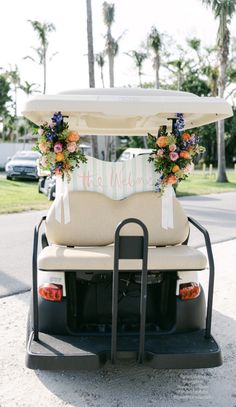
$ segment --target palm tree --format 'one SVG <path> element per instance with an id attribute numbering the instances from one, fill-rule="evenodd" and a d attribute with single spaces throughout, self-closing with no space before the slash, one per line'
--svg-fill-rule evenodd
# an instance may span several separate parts
<path id="1" fill-rule="evenodd" d="M 43 94 L 47 93 L 46 92 L 47 80 L 47 66 L 49 41 L 48 40 L 48 34 L 56 30 L 54 24 L 50 23 L 45 23 L 47 22 L 42 23 L 36 20 L 27 20 L 31 23 L 32 27 L 37 35 L 39 40 L 39 47 L 37 48 L 33 48 L 36 53 L 38 57 L 38 61 L 36 61 L 33 57 L 29 56 L 26 56 L 25 59 L 30 59 L 34 62 L 38 62 L 39 64 L 43 66 Z M 50 59 L 52 59 L 56 54 L 55 52 L 51 57 Z"/>
<path id="2" fill-rule="evenodd" d="M 104 79 L 103 68 L 105 63 L 104 52 L 99 52 L 101 53 L 96 54 L 96 58 L 95 58 L 97 63 L 100 68 L 100 74 L 103 88 L 105 87 L 104 83 Z"/>
<path id="3" fill-rule="evenodd" d="M 95 85 L 94 64 L 94 60 L 93 41 L 93 34 L 92 17 L 92 13 L 91 0 L 86 0 L 87 10 L 87 34 L 88 52 L 88 56 L 89 76 L 89 87 L 94 89 Z"/>
<path id="4" fill-rule="evenodd" d="M 142 86 L 141 76 L 143 75 L 142 70 L 144 60 L 147 59 L 147 53 L 143 52 L 140 51 L 140 52 L 133 50 L 128 53 L 125 53 L 129 56 L 132 57 L 138 70 L 139 84 L 141 88 Z"/>
<path id="5" fill-rule="evenodd" d="M 32 93 L 39 92 L 38 88 L 38 84 L 34 83 L 30 83 L 27 81 L 24 82 L 24 83 L 20 85 L 20 89 L 28 96 L 32 94 Z"/>
<path id="6" fill-rule="evenodd" d="M 236 0 L 202 0 L 202 3 L 210 6 L 214 14 L 215 19 L 219 19 L 219 24 L 217 36 L 217 46 L 219 62 L 218 95 L 223 98 L 226 86 L 226 71 L 228 66 L 229 58 L 229 52 L 230 36 L 229 25 L 236 10 Z M 225 149 L 224 134 L 224 120 L 218 122 L 217 137 L 218 170 L 217 179 L 218 182 L 228 182 L 226 174 Z"/>
<path id="7" fill-rule="evenodd" d="M 160 81 L 159 77 L 160 63 L 161 59 L 160 58 L 160 51 L 162 44 L 161 37 L 158 31 L 155 26 L 152 26 L 151 31 L 148 36 L 148 46 L 154 53 L 154 59 L 155 79 L 155 85 L 157 89 L 160 87 Z"/>
<path id="8" fill-rule="evenodd" d="M 185 60 L 184 59 L 182 55 L 180 55 L 179 58 L 174 60 L 168 61 L 169 62 L 165 65 L 167 69 L 171 71 L 177 78 L 177 90 L 181 90 L 182 88 L 182 84 L 184 80 L 184 73 L 187 66 L 188 68 L 189 61 Z"/>
<path id="9" fill-rule="evenodd" d="M 111 27 L 114 21 L 115 11 L 115 7 L 114 3 L 107 3 L 106 0 L 103 4 L 103 14 L 104 22 L 107 27 L 107 33 L 105 37 L 106 39 L 106 53 L 108 56 L 109 67 L 109 71 L 110 87 L 114 87 L 114 59 L 115 57 L 118 53 L 119 48 L 118 44 L 118 40 L 114 39 L 111 33 Z"/>
<path id="10" fill-rule="evenodd" d="M 17 92 L 20 87 L 20 81 L 21 83 L 19 70 L 17 65 L 15 65 L 15 68 L 7 72 L 7 77 L 9 78 L 10 82 L 13 86 L 14 100 L 13 105 L 14 113 L 14 117 L 16 120 L 17 116 Z"/>
<path id="11" fill-rule="evenodd" d="M 86 0 L 87 22 L 87 36 L 88 52 L 88 56 L 89 78 L 89 87 L 91 88 L 95 88 L 95 81 L 94 64 L 94 60 L 93 39 L 93 35 L 92 14 L 92 9 L 91 0 Z M 97 136 L 91 136 L 91 143 L 93 152 L 93 156 L 97 158 L 98 156 L 98 143 Z"/>

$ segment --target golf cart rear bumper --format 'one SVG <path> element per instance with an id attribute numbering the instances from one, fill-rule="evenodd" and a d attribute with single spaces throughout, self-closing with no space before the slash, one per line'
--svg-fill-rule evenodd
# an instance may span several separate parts
<path id="1" fill-rule="evenodd" d="M 92 370 L 101 367 L 110 359 L 111 347 L 111 340 L 110 336 L 66 336 L 50 335 L 42 333 L 39 334 L 39 341 L 33 341 L 33 331 L 29 339 L 26 356 L 26 366 L 31 369 L 54 370 L 64 369 Z M 200 330 L 195 332 L 176 334 L 150 335 L 146 335 L 145 343 L 144 364 L 159 369 L 166 369 L 207 368 L 220 366 L 222 362 L 221 350 L 212 336 L 205 338 L 205 330 Z M 117 349 L 117 357 L 120 359 L 137 359 L 139 342 L 137 336 L 118 336 Z"/>

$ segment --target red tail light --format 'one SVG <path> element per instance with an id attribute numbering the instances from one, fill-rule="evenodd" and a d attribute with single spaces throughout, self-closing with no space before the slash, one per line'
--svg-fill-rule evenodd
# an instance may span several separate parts
<path id="1" fill-rule="evenodd" d="M 198 283 L 190 282 L 191 283 L 186 283 L 180 284 L 179 289 L 179 296 L 181 300 L 189 300 L 197 298 L 200 294 L 201 290 L 200 286 Z"/>
<path id="2" fill-rule="evenodd" d="M 39 295 L 46 300 L 57 302 L 60 302 L 62 299 L 62 286 L 60 285 L 48 283 L 47 283 L 40 285 L 38 292 L 39 290 Z"/>

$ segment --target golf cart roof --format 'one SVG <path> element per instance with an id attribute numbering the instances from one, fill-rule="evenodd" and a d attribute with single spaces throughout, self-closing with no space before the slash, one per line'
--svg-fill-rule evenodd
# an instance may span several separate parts
<path id="1" fill-rule="evenodd" d="M 27 102 L 23 111 L 23 115 L 28 119 L 38 125 L 50 120 L 55 112 L 61 111 L 63 115 L 68 116 L 70 128 L 74 129 L 78 129 L 81 135 L 145 135 L 149 132 L 155 134 L 160 126 L 165 125 L 171 128 L 171 121 L 167 119 L 176 117 L 176 113 L 183 113 L 185 121 L 185 129 L 188 129 L 211 123 L 232 116 L 232 107 L 223 99 L 212 97 L 200 97 L 190 93 L 178 91 L 151 89 L 117 88 L 101 89 L 91 88 L 91 89 L 67 91 L 56 95 L 44 95 L 36 96 Z"/>

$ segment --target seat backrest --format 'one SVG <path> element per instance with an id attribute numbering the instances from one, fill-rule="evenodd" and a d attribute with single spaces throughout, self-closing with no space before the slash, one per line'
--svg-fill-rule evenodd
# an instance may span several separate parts
<path id="1" fill-rule="evenodd" d="M 71 222 L 67 224 L 59 223 L 55 218 L 55 202 L 51 205 L 46 221 L 46 232 L 48 240 L 52 243 L 69 246 L 100 246 L 112 244 L 114 240 L 115 229 L 120 222 L 127 218 L 138 218 L 146 225 L 149 233 L 149 245 L 154 246 L 162 246 L 179 244 L 186 240 L 189 232 L 189 227 L 187 217 L 183 209 L 177 199 L 173 196 L 173 206 L 174 228 L 166 230 L 161 227 L 161 194 L 154 192 L 143 192 L 134 194 L 122 200 L 114 200 L 102 194 L 95 192 L 84 192 L 74 191 L 69 193 L 70 213 Z M 130 224 L 125 226 L 122 230 L 122 235 L 140 235 L 142 230 L 136 225 Z"/>

